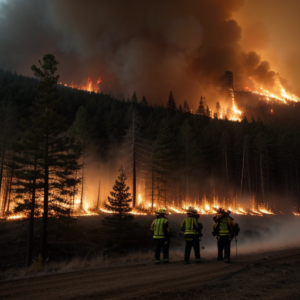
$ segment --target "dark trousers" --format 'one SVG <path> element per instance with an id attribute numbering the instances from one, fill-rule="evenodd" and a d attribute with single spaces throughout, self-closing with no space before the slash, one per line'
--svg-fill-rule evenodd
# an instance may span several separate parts
<path id="1" fill-rule="evenodd" d="M 196 261 L 200 261 L 200 244 L 199 239 L 198 237 L 191 240 L 186 240 L 185 251 L 184 260 L 186 261 L 190 261 L 190 255 L 192 247 L 194 249 L 195 257 Z"/>
<path id="2" fill-rule="evenodd" d="M 155 260 L 158 261 L 160 260 L 160 256 L 162 249 L 163 251 L 163 259 L 164 261 L 168 261 L 169 259 L 169 240 L 167 239 L 154 239 L 156 243 L 155 256 Z"/>
<path id="3" fill-rule="evenodd" d="M 223 259 L 223 250 L 224 252 L 224 258 L 225 260 L 229 260 L 230 258 L 230 250 L 231 240 L 229 236 L 220 236 L 217 243 L 218 247 L 218 259 Z"/>

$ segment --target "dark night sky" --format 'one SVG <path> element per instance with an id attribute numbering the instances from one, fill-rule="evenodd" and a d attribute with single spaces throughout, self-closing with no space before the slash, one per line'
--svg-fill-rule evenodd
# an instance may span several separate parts
<path id="1" fill-rule="evenodd" d="M 234 71 L 235 88 L 262 86 L 267 89 L 275 91 L 275 79 L 277 71 L 284 80 L 284 86 L 300 96 L 300 90 L 297 80 L 300 70 L 300 59 L 298 55 L 300 44 L 297 34 L 300 22 L 297 14 L 300 10 L 300 1 L 296 0 L 205 0 L 193 1 L 166 0 L 162 1 L 120 0 L 10 0 L 5 2 L 0 9 L 0 67 L 19 72 L 25 75 L 31 75 L 30 66 L 47 53 L 54 53 L 60 62 L 59 71 L 62 81 L 69 83 L 83 83 L 89 76 L 94 80 L 102 76 L 101 91 L 117 93 L 122 92 L 127 96 L 136 91 L 139 98 L 143 95 L 151 102 L 159 102 L 166 103 L 169 92 L 173 90 L 176 102 L 181 104 L 186 98 L 192 107 L 198 103 L 201 94 L 206 95 L 207 102 L 212 104 L 219 100 L 218 89 L 220 76 L 227 70 Z"/>

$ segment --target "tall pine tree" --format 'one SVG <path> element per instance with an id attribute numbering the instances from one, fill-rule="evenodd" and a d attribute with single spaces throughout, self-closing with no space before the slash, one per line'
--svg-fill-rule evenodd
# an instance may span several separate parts
<path id="1" fill-rule="evenodd" d="M 36 89 L 36 97 L 33 101 L 30 110 L 31 114 L 30 118 L 22 121 L 25 131 L 25 135 L 23 143 L 23 153 L 30 154 L 31 158 L 31 168 L 36 168 L 42 176 L 41 183 L 43 187 L 43 194 L 42 192 L 43 204 L 42 229 L 40 255 L 45 262 L 47 255 L 47 243 L 48 221 L 49 215 L 53 216 L 66 215 L 70 215 L 70 202 L 76 191 L 76 186 L 79 182 L 75 175 L 79 167 L 77 162 L 79 155 L 78 147 L 74 143 L 74 139 L 66 135 L 66 131 L 68 128 L 65 118 L 60 114 L 60 100 L 56 89 L 59 76 L 55 74 L 57 70 L 58 62 L 53 55 L 47 53 L 39 63 L 39 66 L 33 65 L 32 68 L 34 75 L 40 79 Z M 26 151 L 26 145 L 30 145 L 31 152 Z M 34 200 L 30 203 L 34 208 Z"/>
<path id="2" fill-rule="evenodd" d="M 126 185 L 126 181 L 127 177 L 121 165 L 119 172 L 118 180 L 115 181 L 115 185 L 113 187 L 113 191 L 109 192 L 111 196 L 108 196 L 108 203 L 105 204 L 105 207 L 114 213 L 110 216 L 107 216 L 103 222 L 103 225 L 110 227 L 111 231 L 115 234 L 118 239 L 119 244 L 119 248 L 121 248 L 123 236 L 123 232 L 126 231 L 126 226 L 127 222 L 132 220 L 133 216 L 129 213 L 132 211 L 131 205 L 132 201 L 131 194 L 128 192 L 130 187 Z"/>

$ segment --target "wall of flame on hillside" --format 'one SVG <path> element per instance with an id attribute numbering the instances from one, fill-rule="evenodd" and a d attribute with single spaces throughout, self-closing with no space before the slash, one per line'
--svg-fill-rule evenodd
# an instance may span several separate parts
<path id="1" fill-rule="evenodd" d="M 295 100 L 293 87 L 289 87 L 285 81 L 277 76 L 277 71 L 255 51 L 245 52 L 240 44 L 241 39 L 245 38 L 243 30 L 232 15 L 243 6 L 243 0 L 220 0 L 183 2 L 178 0 L 167 0 L 163 3 L 155 1 L 142 3 L 138 1 L 127 1 L 89 0 L 84 7 L 80 1 L 11 0 L 1 7 L 2 22 L 0 28 L 0 38 L 3 42 L 0 48 L 0 66 L 5 69 L 14 70 L 25 75 L 33 76 L 29 68 L 47 53 L 53 53 L 60 63 L 58 72 L 61 76 L 61 81 L 70 86 L 84 86 L 88 76 L 96 83 L 98 76 L 102 77 L 101 91 L 106 93 L 130 95 L 135 91 L 140 99 L 144 95 L 150 103 L 165 104 L 172 89 L 177 104 L 187 100 L 191 108 L 196 109 L 201 95 L 205 95 L 210 108 L 214 108 L 216 101 L 220 102 L 224 110 L 232 109 L 232 103 L 220 98 L 218 91 L 220 84 L 220 76 L 227 70 L 234 72 L 235 90 L 241 90 L 247 88 L 252 91 L 283 99 L 289 98 Z"/>

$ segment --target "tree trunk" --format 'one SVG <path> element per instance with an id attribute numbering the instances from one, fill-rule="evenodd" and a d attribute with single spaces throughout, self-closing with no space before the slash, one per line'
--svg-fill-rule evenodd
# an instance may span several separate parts
<path id="1" fill-rule="evenodd" d="M 4 166 L 4 162 L 6 147 L 6 133 L 5 135 L 4 144 L 3 148 L 2 157 L 1 163 L 0 174 L 0 194 L 1 196 L 2 186 L 3 172 Z M 2 209 L 2 217 L 4 217 L 4 209 Z"/>
<path id="2" fill-rule="evenodd" d="M 48 154 L 49 156 L 49 151 L 48 146 L 49 140 L 48 131 L 46 137 L 45 158 L 45 164 L 44 185 L 44 209 L 42 221 L 42 234 L 41 249 L 41 253 L 42 259 L 44 263 L 46 262 L 47 250 L 47 235 L 48 215 L 48 206 L 49 194 L 48 196 L 49 190 L 49 164 L 48 160 L 49 160 Z"/>
<path id="3" fill-rule="evenodd" d="M 97 201 L 96 210 L 98 210 L 101 205 L 100 200 L 100 196 L 101 180 L 101 165 L 100 163 L 99 174 L 99 181 L 98 190 L 98 194 Z"/>
<path id="4" fill-rule="evenodd" d="M 240 193 L 242 196 L 243 183 L 244 177 L 244 173 L 245 157 L 245 147 L 246 149 L 245 144 L 245 140 L 244 143 L 243 156 L 242 167 L 241 182 L 241 188 Z"/>
<path id="5" fill-rule="evenodd" d="M 137 206 L 136 205 L 136 145 L 135 128 L 135 115 L 133 115 L 133 196 L 133 207 Z"/>
<path id="6" fill-rule="evenodd" d="M 153 212 L 154 202 L 154 182 L 155 178 L 154 173 L 154 167 L 152 164 L 152 184 L 151 189 L 152 187 L 151 194 L 151 206 Z"/>
<path id="7" fill-rule="evenodd" d="M 80 204 L 80 210 L 84 209 L 83 208 L 83 202 L 84 186 L 84 154 L 83 152 L 82 163 L 83 161 L 82 172 L 82 184 L 81 189 Z"/>
<path id="8" fill-rule="evenodd" d="M 226 175 L 227 183 L 227 184 L 229 183 L 229 179 L 228 168 L 227 153 L 227 149 L 225 144 L 224 148 L 225 160 Z"/>
<path id="9" fill-rule="evenodd" d="M 33 256 L 33 247 L 34 227 L 34 220 L 35 204 L 36 184 L 36 176 L 37 162 L 37 158 L 35 154 L 34 173 L 33 183 L 32 190 L 32 199 L 30 216 L 29 220 L 28 237 L 27 243 L 26 262 L 26 267 L 28 267 L 31 265 Z"/>
<path id="10" fill-rule="evenodd" d="M 190 200 L 189 199 L 189 157 L 188 153 L 189 149 L 188 138 L 187 136 L 186 143 L 186 201 Z"/>
<path id="11" fill-rule="evenodd" d="M 263 203 L 265 199 L 265 195 L 264 192 L 265 194 L 264 187 L 265 189 L 264 185 L 263 170 L 262 154 L 260 150 L 260 165 L 261 181 L 262 193 Z"/>
<path id="12" fill-rule="evenodd" d="M 299 199 L 299 188 L 298 173 L 298 169 L 297 162 L 295 163 L 296 175 L 296 188 L 297 196 Z"/>

